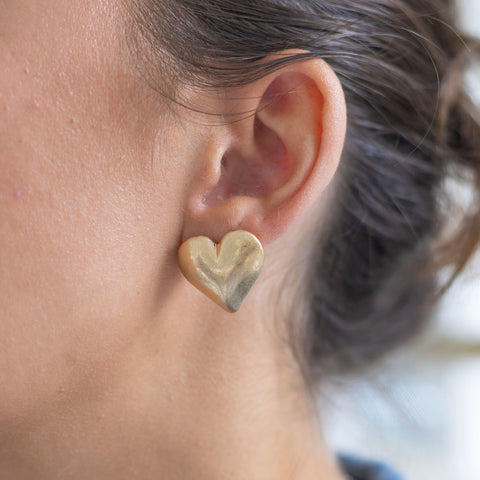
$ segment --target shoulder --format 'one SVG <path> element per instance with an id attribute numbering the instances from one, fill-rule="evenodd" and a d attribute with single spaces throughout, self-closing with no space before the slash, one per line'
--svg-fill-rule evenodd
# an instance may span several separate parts
<path id="1" fill-rule="evenodd" d="M 339 454 L 337 457 L 342 468 L 346 475 L 353 480 L 406 480 L 396 471 L 382 462 L 368 460 L 349 455 Z"/>

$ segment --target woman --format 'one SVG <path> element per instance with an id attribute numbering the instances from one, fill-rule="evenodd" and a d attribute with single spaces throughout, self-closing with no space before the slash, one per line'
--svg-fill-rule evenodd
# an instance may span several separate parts
<path id="1" fill-rule="evenodd" d="M 459 231 L 445 234 L 443 182 L 458 167 L 479 182 L 479 129 L 462 88 L 460 71 L 467 58 L 467 40 L 453 30 L 453 5 L 447 0 L 45 0 L 3 0 L 0 5 L 0 479 L 254 479 L 339 480 L 349 473 L 354 478 L 372 478 L 341 461 L 325 447 L 315 415 L 314 388 L 335 373 L 357 370 L 417 334 L 444 287 L 435 281 L 440 267 L 452 265 L 454 278 L 477 246 L 479 223 L 477 212 L 456 220 Z M 224 240 L 221 266 L 212 243 L 194 238 L 203 236 L 218 244 L 230 232 L 246 231 L 238 244 Z M 233 290 L 223 298 L 218 287 Z M 254 260 L 243 252 L 251 246 Z"/>

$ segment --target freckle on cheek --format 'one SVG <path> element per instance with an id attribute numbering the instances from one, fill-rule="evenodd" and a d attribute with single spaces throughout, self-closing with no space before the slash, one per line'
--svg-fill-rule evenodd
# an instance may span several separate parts
<path id="1" fill-rule="evenodd" d="M 12 192 L 12 196 L 14 199 L 18 199 L 22 197 L 23 195 L 23 191 L 19 189 L 14 189 Z"/>

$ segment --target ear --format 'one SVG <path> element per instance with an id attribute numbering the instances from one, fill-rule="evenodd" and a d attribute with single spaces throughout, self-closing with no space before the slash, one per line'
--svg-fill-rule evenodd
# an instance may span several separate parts
<path id="1" fill-rule="evenodd" d="M 204 146 L 201 159 L 202 171 L 189 188 L 182 242 L 192 236 L 205 235 L 217 242 L 229 231 L 240 229 L 250 231 L 265 245 L 281 235 L 323 192 L 334 175 L 342 153 L 346 128 L 346 108 L 342 87 L 336 75 L 323 59 L 309 59 L 292 64 L 240 89 L 229 90 L 221 100 L 223 111 L 231 110 L 233 103 L 237 111 L 254 113 L 218 127 L 205 127 L 205 138 L 211 138 L 210 148 Z M 288 51 L 286 55 L 299 52 Z M 211 108 L 220 108 L 218 104 Z"/>

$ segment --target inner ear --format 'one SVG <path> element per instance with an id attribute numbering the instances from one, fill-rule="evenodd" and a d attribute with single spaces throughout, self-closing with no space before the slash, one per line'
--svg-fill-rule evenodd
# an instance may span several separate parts
<path id="1" fill-rule="evenodd" d="M 303 73 L 293 72 L 282 72 L 270 81 L 259 98 L 255 115 L 241 121 L 246 123 L 238 127 L 235 135 L 236 141 L 231 143 L 221 159 L 220 173 L 216 185 L 203 196 L 204 205 L 214 205 L 225 201 L 234 196 L 244 196 L 258 198 L 271 197 L 292 179 L 292 190 L 296 189 L 312 166 L 317 156 L 322 132 L 321 114 L 323 109 L 323 98 L 313 80 Z"/>
<path id="2" fill-rule="evenodd" d="M 246 196 L 260 198 L 266 198 L 287 182 L 291 174 L 292 166 L 288 151 L 280 136 L 263 122 L 258 115 L 254 116 L 253 123 L 252 148 L 247 148 L 248 154 L 242 152 L 240 148 L 234 147 L 225 153 L 221 161 L 221 174 L 217 185 L 207 193 L 204 199 L 204 204 L 209 205 L 224 201 L 233 196 Z"/>

